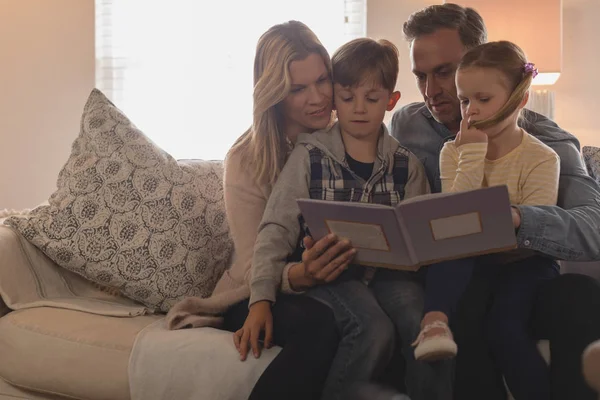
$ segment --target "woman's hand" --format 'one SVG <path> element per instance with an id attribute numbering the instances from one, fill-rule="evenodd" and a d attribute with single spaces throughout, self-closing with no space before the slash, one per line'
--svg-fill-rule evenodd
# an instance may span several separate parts
<path id="1" fill-rule="evenodd" d="M 271 309 L 271 303 L 268 301 L 260 301 L 251 305 L 249 309 L 249 313 L 242 328 L 235 332 L 233 336 L 235 346 L 240 354 L 240 360 L 245 362 L 250 344 L 255 358 L 259 358 L 261 353 L 259 343 L 259 338 L 262 331 L 265 330 L 264 347 L 268 349 L 272 346 L 273 330 L 273 321 Z"/>
<path id="2" fill-rule="evenodd" d="M 460 126 L 460 129 L 455 139 L 456 148 L 464 144 L 477 143 L 488 143 L 488 137 L 486 133 L 476 128 L 469 128 L 470 122 L 468 122 L 466 118 L 462 118 Z"/>
<path id="3" fill-rule="evenodd" d="M 302 255 L 302 262 L 290 268 L 288 277 L 290 284 L 294 290 L 304 290 L 319 284 L 329 283 L 335 280 L 348 266 L 355 256 L 356 251 L 348 240 L 338 240 L 336 235 L 330 234 L 316 242 L 309 236 L 304 238 L 304 244 L 306 249 Z"/>

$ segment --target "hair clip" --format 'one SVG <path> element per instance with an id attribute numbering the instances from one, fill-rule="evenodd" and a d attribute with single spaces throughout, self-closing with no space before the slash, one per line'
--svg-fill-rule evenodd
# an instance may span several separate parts
<path id="1" fill-rule="evenodd" d="M 535 64 L 529 62 L 524 65 L 524 71 L 527 75 L 527 73 L 531 73 L 532 74 L 532 78 L 535 78 L 538 74 L 538 70 L 535 66 Z"/>

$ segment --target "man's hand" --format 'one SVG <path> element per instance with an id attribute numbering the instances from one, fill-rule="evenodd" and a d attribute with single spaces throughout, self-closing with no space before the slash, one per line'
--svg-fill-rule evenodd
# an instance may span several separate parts
<path id="1" fill-rule="evenodd" d="M 247 357 L 249 342 L 255 358 L 259 358 L 261 353 L 259 343 L 260 332 L 265 331 L 264 347 L 268 349 L 272 346 L 273 330 L 273 322 L 271 308 L 271 303 L 268 301 L 259 301 L 250 306 L 248 315 L 242 328 L 235 332 L 233 336 L 235 346 L 240 354 L 240 360 L 245 361 Z"/>
<path id="2" fill-rule="evenodd" d="M 290 268 L 289 275 L 290 284 L 296 290 L 303 290 L 316 285 L 332 282 L 346 269 L 355 256 L 356 251 L 348 240 L 338 240 L 336 235 L 330 234 L 316 242 L 309 235 L 303 239 L 305 250 L 302 255 L 302 262 Z"/>
<path id="3" fill-rule="evenodd" d="M 460 126 L 460 129 L 455 139 L 456 148 L 464 144 L 477 143 L 488 143 L 488 138 L 487 134 L 480 130 L 475 128 L 469 128 L 469 123 L 466 118 L 462 118 Z"/>

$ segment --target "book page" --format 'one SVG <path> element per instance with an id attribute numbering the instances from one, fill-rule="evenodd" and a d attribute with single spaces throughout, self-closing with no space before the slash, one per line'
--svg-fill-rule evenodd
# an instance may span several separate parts
<path id="1" fill-rule="evenodd" d="M 384 251 L 388 251 L 390 250 L 388 242 L 382 227 L 378 224 L 361 223 L 346 221 L 327 219 L 325 221 L 330 231 L 342 238 L 348 238 L 352 243 L 353 247 L 360 249 L 364 249 Z"/>

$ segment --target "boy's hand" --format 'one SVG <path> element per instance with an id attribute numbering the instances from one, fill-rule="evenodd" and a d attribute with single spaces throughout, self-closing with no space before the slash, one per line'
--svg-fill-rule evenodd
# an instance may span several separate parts
<path id="1" fill-rule="evenodd" d="M 466 118 L 463 118 L 460 125 L 460 129 L 456 137 L 455 142 L 456 148 L 464 144 L 477 143 L 488 143 L 488 138 L 487 134 L 480 130 L 475 128 L 469 128 L 469 123 Z"/>
<path id="2" fill-rule="evenodd" d="M 306 249 L 302 255 L 302 262 L 304 265 L 304 273 L 306 277 L 312 280 L 317 284 L 322 284 L 334 281 L 348 266 L 355 256 L 356 251 L 348 239 L 338 240 L 337 235 L 331 234 L 316 242 L 309 236 L 305 237 L 303 241 Z"/>
<path id="3" fill-rule="evenodd" d="M 245 362 L 250 344 L 255 358 L 259 358 L 261 353 L 259 343 L 260 332 L 265 331 L 264 347 L 268 349 L 272 346 L 273 328 L 273 322 L 271 308 L 271 303 L 268 301 L 259 301 L 250 306 L 248 315 L 242 328 L 235 332 L 233 336 L 235 346 L 240 354 L 240 360 Z"/>
<path id="4" fill-rule="evenodd" d="M 288 273 L 288 278 L 293 289 L 297 291 L 305 290 L 316 285 L 331 282 L 338 278 L 341 273 L 346 269 L 355 256 L 356 251 L 348 240 L 338 240 L 336 235 L 330 234 L 316 242 L 312 237 L 306 236 L 303 240 L 305 249 L 302 255 L 302 261 L 291 268 Z"/>

